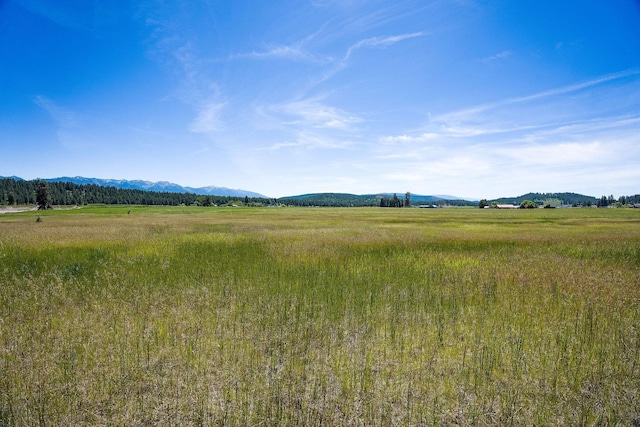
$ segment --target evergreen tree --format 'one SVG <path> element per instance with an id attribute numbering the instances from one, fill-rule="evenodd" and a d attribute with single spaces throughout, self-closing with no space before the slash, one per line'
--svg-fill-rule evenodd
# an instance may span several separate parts
<path id="1" fill-rule="evenodd" d="M 43 210 L 52 209 L 51 202 L 51 197 L 47 183 L 44 181 L 38 181 L 36 188 L 36 203 L 38 207 L 38 210 Z"/>
<path id="2" fill-rule="evenodd" d="M 603 195 L 603 196 L 598 200 L 597 207 L 607 207 L 608 205 L 608 201 L 607 197 Z"/>

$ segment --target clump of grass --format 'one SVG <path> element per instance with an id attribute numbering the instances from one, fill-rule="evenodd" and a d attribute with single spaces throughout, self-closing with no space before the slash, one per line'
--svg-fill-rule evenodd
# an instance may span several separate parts
<path id="1" fill-rule="evenodd" d="M 526 212 L 488 212 L 477 210 L 281 209 L 145 211 L 141 214 L 114 213 L 103 207 L 99 212 L 90 210 L 47 214 L 47 221 L 34 228 L 30 214 L 3 216 L 0 226 L 0 414 L 1 425 L 343 425 L 422 425 L 634 424 L 640 415 L 636 392 L 640 388 L 639 271 L 640 229 L 628 226 L 638 219 L 634 212 L 565 210 Z"/>

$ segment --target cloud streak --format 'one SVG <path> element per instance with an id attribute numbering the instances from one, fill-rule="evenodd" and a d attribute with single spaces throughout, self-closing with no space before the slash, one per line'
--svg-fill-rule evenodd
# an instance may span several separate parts
<path id="1" fill-rule="evenodd" d="M 244 59 L 255 59 L 259 60 L 264 59 L 282 59 L 303 62 L 322 63 L 326 61 L 319 59 L 313 55 L 302 50 L 301 46 L 291 46 L 280 45 L 269 47 L 268 49 L 261 51 L 253 51 L 249 53 L 242 53 L 231 55 L 229 59 L 231 60 Z"/>
<path id="2" fill-rule="evenodd" d="M 317 97 L 298 100 L 276 105 L 272 105 L 269 109 L 281 117 L 281 123 L 290 126 L 295 126 L 300 128 L 346 130 L 350 130 L 356 124 L 362 122 L 362 119 L 352 114 L 335 107 L 327 105 L 323 102 L 322 97 Z"/>
<path id="3" fill-rule="evenodd" d="M 426 35 L 424 32 L 415 32 L 413 33 L 403 34 L 384 37 L 374 37 L 361 40 L 349 47 L 342 61 L 344 63 L 346 63 L 355 51 L 365 47 L 374 48 L 384 48 L 400 42 L 406 40 L 418 37 L 422 37 Z"/>
<path id="4" fill-rule="evenodd" d="M 32 100 L 36 105 L 46 112 L 57 126 L 56 133 L 57 141 L 64 147 L 75 151 L 85 149 L 88 147 L 97 148 L 96 143 L 97 141 L 93 135 L 88 135 L 85 128 L 85 124 L 77 113 L 67 108 L 60 105 L 55 101 L 42 95 L 38 95 Z"/>
<path id="5" fill-rule="evenodd" d="M 586 89 L 617 80 L 640 75 L 640 69 L 630 69 L 601 76 L 587 81 L 575 84 L 536 93 L 528 96 L 508 98 L 497 102 L 482 104 L 433 117 L 433 122 L 443 122 L 458 121 L 469 118 L 480 113 L 515 104 L 519 104 L 560 95 L 564 95 Z"/>
<path id="6" fill-rule="evenodd" d="M 77 114 L 66 108 L 62 107 L 52 100 L 42 95 L 38 95 L 34 99 L 35 104 L 47 112 L 60 128 L 65 129 L 70 129 L 77 128 L 81 125 Z"/>
<path id="7" fill-rule="evenodd" d="M 352 57 L 356 51 L 366 48 L 377 49 L 383 49 L 409 39 L 426 36 L 428 33 L 420 32 L 409 33 L 383 37 L 374 37 L 363 39 L 349 46 L 341 59 L 337 62 L 332 62 L 331 67 L 323 71 L 319 77 L 310 80 L 307 90 L 317 86 L 331 79 L 336 75 L 347 68 Z"/>
<path id="8" fill-rule="evenodd" d="M 507 50 L 481 59 L 482 62 L 490 62 L 495 61 L 501 59 L 507 58 L 513 55 L 514 53 L 513 51 Z"/>
<path id="9" fill-rule="evenodd" d="M 224 108 L 225 108 L 225 103 L 218 102 L 214 100 L 215 101 L 210 101 L 200 106 L 198 110 L 195 118 L 189 126 L 189 131 L 196 133 L 211 133 L 219 131 L 223 128 L 223 124 L 221 116 Z"/>
<path id="10" fill-rule="evenodd" d="M 325 64 L 330 62 L 331 58 L 324 55 L 320 55 L 316 53 L 312 53 L 306 46 L 310 44 L 322 31 L 322 29 L 292 44 L 267 44 L 266 49 L 253 51 L 248 53 L 238 53 L 230 56 L 228 60 L 247 59 L 254 59 L 258 60 L 269 59 L 279 59 L 290 60 L 298 62 L 306 62 L 314 64 Z"/>

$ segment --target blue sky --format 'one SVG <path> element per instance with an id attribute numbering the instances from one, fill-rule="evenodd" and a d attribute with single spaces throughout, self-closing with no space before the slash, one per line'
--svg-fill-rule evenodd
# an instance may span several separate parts
<path id="1" fill-rule="evenodd" d="M 167 181 L 194 187 L 212 185 L 251 190 L 272 197 L 318 192 L 450 194 L 478 199 L 531 193 L 571 191 L 595 196 L 640 194 L 640 2 L 636 0 L 541 0 L 537 1 L 483 0 L 233 0 L 170 2 L 161 0 L 0 0 L 0 175 L 28 178 L 70 176 Z"/>

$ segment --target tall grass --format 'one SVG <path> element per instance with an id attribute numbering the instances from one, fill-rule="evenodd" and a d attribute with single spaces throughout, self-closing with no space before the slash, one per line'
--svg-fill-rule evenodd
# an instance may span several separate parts
<path id="1" fill-rule="evenodd" d="M 132 209 L 132 214 L 104 208 L 40 214 L 43 222 L 36 223 L 34 214 L 5 214 L 0 220 L 0 425 L 496 425 L 640 425 L 640 215 L 634 210 L 551 210 L 519 211 L 379 209 Z"/>

